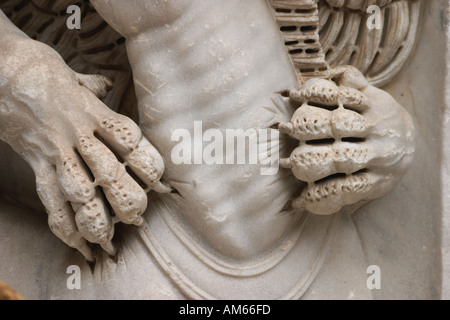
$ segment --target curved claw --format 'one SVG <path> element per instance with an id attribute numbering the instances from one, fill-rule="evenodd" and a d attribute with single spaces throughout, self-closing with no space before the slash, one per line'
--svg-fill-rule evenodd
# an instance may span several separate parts
<path id="1" fill-rule="evenodd" d="M 171 187 L 164 184 L 160 181 L 156 181 L 145 190 L 147 192 L 149 192 L 151 190 L 155 191 L 159 193 L 171 193 L 174 189 Z"/>
<path id="2" fill-rule="evenodd" d="M 280 159 L 280 163 L 279 163 L 282 168 L 292 169 L 293 167 L 293 166 L 292 162 L 290 158 L 286 158 L 284 159 Z"/>
<path id="3" fill-rule="evenodd" d="M 76 73 L 76 77 L 80 85 L 84 86 L 95 94 L 98 98 L 102 99 L 106 97 L 108 91 L 112 90 L 113 85 L 111 81 L 106 77 L 98 74 L 88 75 L 84 74 Z"/>
<path id="4" fill-rule="evenodd" d="M 94 255 L 93 257 L 92 251 L 85 241 L 82 241 L 84 242 L 75 248 L 76 249 L 85 257 L 85 259 L 91 262 L 94 262 L 95 260 Z"/>
<path id="5" fill-rule="evenodd" d="M 361 71 L 356 68 L 352 66 L 346 65 L 336 67 L 332 71 L 332 79 L 340 86 L 345 86 L 353 88 L 358 90 L 362 90 L 370 86 L 369 82 L 367 81 L 365 77 L 361 72 Z"/>
<path id="6" fill-rule="evenodd" d="M 109 241 L 101 244 L 100 245 L 104 251 L 106 251 L 109 255 L 114 256 L 117 254 L 117 250 L 116 246 L 111 242 L 113 241 Z"/>
<path id="7" fill-rule="evenodd" d="M 144 218 L 141 216 L 139 216 L 134 224 L 134 225 L 139 227 L 143 225 L 144 223 Z"/>
<path id="8" fill-rule="evenodd" d="M 294 130 L 294 126 L 291 122 L 288 122 L 284 123 L 280 123 L 279 125 L 279 129 L 282 133 L 290 135 L 293 131 Z"/>

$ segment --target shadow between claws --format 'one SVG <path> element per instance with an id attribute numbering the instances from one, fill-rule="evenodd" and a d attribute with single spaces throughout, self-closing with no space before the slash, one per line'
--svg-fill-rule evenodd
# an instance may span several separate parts
<path id="1" fill-rule="evenodd" d="M 337 173 L 318 180 L 313 183 L 315 184 L 320 184 L 325 182 L 328 181 L 339 178 L 343 178 L 347 176 L 352 176 L 367 172 L 368 170 L 364 168 L 364 169 L 359 170 L 349 175 L 348 175 L 344 173 Z"/>
<path id="2" fill-rule="evenodd" d="M 327 138 L 323 139 L 309 140 L 305 142 L 308 145 L 327 145 L 332 144 L 336 141 L 335 140 L 334 138 Z"/>
<path id="3" fill-rule="evenodd" d="M 356 108 L 349 106 L 345 105 L 342 107 L 345 107 L 343 108 L 357 113 L 362 115 L 364 113 L 360 110 L 359 110 Z"/>
<path id="4" fill-rule="evenodd" d="M 358 143 L 365 142 L 366 140 L 365 138 L 349 137 L 344 137 L 346 138 L 342 138 L 341 141 L 343 142 Z"/>
<path id="5" fill-rule="evenodd" d="M 333 111 L 338 109 L 340 107 L 337 105 L 327 105 L 319 103 L 309 101 L 308 104 L 310 106 L 311 106 L 323 109 L 330 111 Z"/>
<path id="6" fill-rule="evenodd" d="M 105 140 L 98 132 L 94 131 L 94 136 L 110 150 L 115 156 L 119 162 L 123 163 L 124 161 L 122 157 L 115 151 L 114 147 Z"/>
<path id="7" fill-rule="evenodd" d="M 92 261 L 90 261 L 86 260 L 86 264 L 87 264 L 90 270 L 92 275 L 94 274 L 96 264 L 96 260 Z"/>

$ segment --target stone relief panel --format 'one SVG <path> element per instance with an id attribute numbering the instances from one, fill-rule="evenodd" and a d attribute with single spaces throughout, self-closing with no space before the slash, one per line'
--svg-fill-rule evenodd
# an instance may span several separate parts
<path id="1" fill-rule="evenodd" d="M 429 82 L 443 83 L 443 32 L 428 37 L 445 2 L 412 0 L 346 1 L 285 0 L 219 1 L 190 0 L 180 1 L 79 1 L 79 30 L 67 28 L 71 1 L 7 1 L 0 1 L 2 31 L 0 37 L 5 44 L 0 51 L 1 128 L 2 212 L 6 216 L 2 232 L 34 213 L 24 229 L 30 231 L 13 246 L 0 246 L 12 262 L 0 270 L 0 277 L 31 298 L 228 299 L 439 298 L 438 241 L 430 235 L 439 228 L 439 207 L 423 217 L 425 202 L 439 202 L 439 189 L 428 187 L 418 175 L 436 176 L 433 166 L 421 171 L 428 150 L 439 150 L 438 143 L 426 145 L 436 118 L 443 89 L 436 86 L 428 90 Z M 42 274 L 40 286 L 14 280 L 14 267 L 26 259 L 27 239 L 40 236 L 36 230 L 46 234 L 36 249 L 42 251 L 42 267 L 54 258 L 55 263 Z M 420 291 L 411 291 L 408 285 L 369 286 L 369 269 L 375 265 L 389 279 L 418 274 Z M 68 265 L 80 266 L 82 290 L 70 290 L 65 287 Z M 44 210 L 51 230 L 68 248 L 47 232 Z M 399 243 L 408 249 L 403 258 L 396 252 Z M 60 253 L 40 248 L 54 243 Z M 441 66 L 432 76 L 420 71 Z M 424 51 L 434 47 L 435 62 Z M 389 250 L 383 248 L 389 239 L 397 243 Z M 410 220 L 403 226 L 400 217 Z M 408 238 L 416 230 L 418 237 Z"/>

